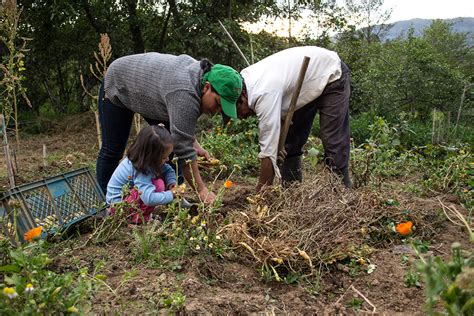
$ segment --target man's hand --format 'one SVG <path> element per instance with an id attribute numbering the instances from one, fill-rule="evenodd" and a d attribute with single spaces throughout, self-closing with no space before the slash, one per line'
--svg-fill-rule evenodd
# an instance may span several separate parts
<path id="1" fill-rule="evenodd" d="M 261 192 L 259 191 L 266 186 L 269 186 L 273 184 L 274 176 L 273 164 L 270 158 L 266 157 L 261 159 L 260 170 L 259 180 L 256 188 L 257 192 Z"/>
<path id="2" fill-rule="evenodd" d="M 287 153 L 287 152 L 285 147 L 280 151 L 278 153 L 277 161 L 280 166 L 284 161 L 286 159 Z"/>
<path id="3" fill-rule="evenodd" d="M 197 141 L 196 139 L 193 144 L 193 148 L 194 148 L 198 156 L 201 156 L 208 160 L 211 158 L 209 152 L 204 149 L 203 149 Z"/>

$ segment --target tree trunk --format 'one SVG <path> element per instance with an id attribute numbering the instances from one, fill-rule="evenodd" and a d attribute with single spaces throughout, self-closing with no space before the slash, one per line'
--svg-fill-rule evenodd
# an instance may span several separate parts
<path id="1" fill-rule="evenodd" d="M 144 53 L 144 43 L 138 18 L 136 8 L 137 10 L 137 0 L 126 0 L 125 2 L 128 11 L 128 15 L 129 27 L 132 37 L 134 48 L 134 53 Z"/>
<path id="2" fill-rule="evenodd" d="M 171 9 L 170 9 L 167 4 L 166 12 L 166 16 L 163 22 L 162 32 L 161 33 L 157 49 L 158 53 L 159 52 L 164 48 L 164 44 L 168 26 L 169 21 L 171 14 Z"/>
<path id="3" fill-rule="evenodd" d="M 89 5 L 89 1 L 82 1 L 82 5 L 81 5 L 89 22 L 96 32 L 98 34 L 106 33 L 105 29 L 99 24 L 97 20 L 93 15 L 91 11 L 91 6 Z"/>
<path id="4" fill-rule="evenodd" d="M 180 17 L 176 2 L 175 0 L 168 0 L 168 5 L 169 3 L 170 9 L 169 7 L 170 10 L 173 15 L 174 23 L 175 21 L 175 26 L 178 27 L 181 25 Z"/>
<path id="5" fill-rule="evenodd" d="M 227 0 L 226 13 L 227 18 L 230 19 L 232 18 L 232 0 Z"/>
<path id="6" fill-rule="evenodd" d="M 59 86 L 59 101 L 58 108 L 59 112 L 64 114 L 66 111 L 66 105 L 68 98 L 65 86 L 64 77 L 63 79 L 62 69 L 60 64 L 59 61 L 56 62 L 57 78 Z"/>

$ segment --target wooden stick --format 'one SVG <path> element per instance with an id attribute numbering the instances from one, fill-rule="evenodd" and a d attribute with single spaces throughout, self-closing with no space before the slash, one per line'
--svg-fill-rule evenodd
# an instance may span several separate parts
<path id="1" fill-rule="evenodd" d="M 47 165 L 47 159 L 46 161 L 47 155 L 47 149 L 45 144 L 43 144 L 43 166 L 46 167 Z"/>
<path id="2" fill-rule="evenodd" d="M 301 89 L 307 69 L 309 64 L 310 58 L 307 56 L 305 56 L 300 69 L 298 80 L 297 79 L 295 90 L 292 97 L 290 104 L 289 109 L 280 133 L 278 149 L 278 154 L 284 147 L 289 128 L 291 124 L 293 115 L 295 111 L 297 102 Z"/>
<path id="3" fill-rule="evenodd" d="M 250 63 L 249 62 L 243 53 L 240 49 L 239 47 L 232 37 L 223 24 L 219 19 L 218 21 L 219 23 L 234 45 L 249 67 L 250 65 Z"/>
<path id="4" fill-rule="evenodd" d="M 5 156 L 5 160 L 7 168 L 10 185 L 11 188 L 15 187 L 15 181 L 12 163 L 9 147 L 8 142 L 6 127 L 4 117 L 1 113 L 0 116 L 0 136 L 3 136 L 3 148 Z"/>
<path id="5" fill-rule="evenodd" d="M 373 308 L 372 313 L 375 313 L 376 312 L 376 308 L 374 304 L 369 300 L 358 290 L 352 285 L 349 287 L 360 296 Z"/>

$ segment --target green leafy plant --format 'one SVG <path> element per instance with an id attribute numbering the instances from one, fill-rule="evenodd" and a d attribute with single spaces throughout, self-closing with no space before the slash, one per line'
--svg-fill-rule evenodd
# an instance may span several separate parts
<path id="1" fill-rule="evenodd" d="M 359 311 L 362 307 L 363 301 L 357 298 L 352 298 L 346 305 L 347 307 L 357 311 L 358 309 Z"/>
<path id="2" fill-rule="evenodd" d="M 160 305 L 163 307 L 173 312 L 176 312 L 182 310 L 184 306 L 186 299 L 186 297 L 179 288 L 174 291 L 170 291 L 170 289 L 166 288 L 161 292 Z"/>
<path id="3" fill-rule="evenodd" d="M 474 312 L 474 255 L 471 251 L 466 259 L 461 254 L 461 245 L 456 242 L 451 246 L 452 254 L 449 261 L 445 261 L 440 257 L 422 259 L 418 266 L 418 270 L 423 274 L 424 280 L 426 287 L 426 307 L 429 314 L 436 314 L 435 309 L 438 303 L 441 303 L 448 315 L 472 315 Z"/>
<path id="4" fill-rule="evenodd" d="M 227 166 L 238 166 L 244 175 L 253 175 L 258 167 L 258 151 L 259 153 L 257 119 L 253 117 L 243 120 L 230 121 L 226 127 L 221 127 L 221 117 L 212 118 L 213 128 L 202 132 L 200 143 L 212 156 L 220 160 L 221 164 Z M 231 168 L 222 174 L 227 175 L 231 172 Z"/>
<path id="5" fill-rule="evenodd" d="M 86 313 L 90 310 L 90 301 L 95 292 L 104 284 L 102 276 L 97 274 L 97 270 L 89 272 L 87 268 L 81 269 L 77 272 L 58 274 L 48 268 L 52 261 L 46 253 L 46 243 L 43 239 L 9 251 L 8 258 L 9 264 L 1 266 L 0 270 L 5 276 L 0 286 L 3 292 L 0 296 L 0 309 L 2 313 L 11 315 L 52 314 L 60 314 L 81 312 Z"/>
<path id="6" fill-rule="evenodd" d="M 421 287 L 420 278 L 420 273 L 411 269 L 410 268 L 406 274 L 405 273 L 404 282 L 405 286 L 410 287 Z"/>

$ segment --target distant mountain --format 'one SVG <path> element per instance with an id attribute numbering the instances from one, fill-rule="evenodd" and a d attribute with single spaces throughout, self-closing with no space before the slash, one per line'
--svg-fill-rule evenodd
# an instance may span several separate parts
<path id="1" fill-rule="evenodd" d="M 381 39 L 384 41 L 406 36 L 406 34 L 410 27 L 414 27 L 414 36 L 421 36 L 424 29 L 430 26 L 434 19 L 410 19 L 412 20 L 400 21 L 392 23 L 393 26 L 384 34 L 382 34 Z M 448 19 L 444 19 L 445 22 L 452 24 L 452 31 L 457 32 L 469 33 L 471 37 L 468 41 L 472 44 L 473 39 L 474 35 L 474 17 L 459 17 L 461 18 Z"/>

